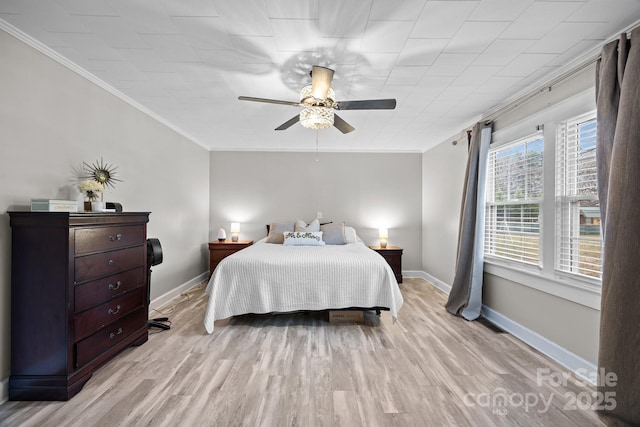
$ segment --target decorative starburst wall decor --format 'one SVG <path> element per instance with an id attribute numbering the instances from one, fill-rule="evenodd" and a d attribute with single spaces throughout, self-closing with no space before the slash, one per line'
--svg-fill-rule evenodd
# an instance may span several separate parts
<path id="1" fill-rule="evenodd" d="M 115 188 L 115 182 L 121 182 L 123 181 L 115 177 L 117 167 L 110 164 L 104 163 L 102 157 L 99 162 L 97 161 L 92 164 L 89 164 L 83 161 L 84 169 L 82 179 L 92 179 L 106 187 Z"/>

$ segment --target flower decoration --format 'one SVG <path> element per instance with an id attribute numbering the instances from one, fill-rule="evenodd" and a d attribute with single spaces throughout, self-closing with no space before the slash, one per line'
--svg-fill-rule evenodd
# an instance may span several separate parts
<path id="1" fill-rule="evenodd" d="M 97 161 L 91 165 L 84 163 L 88 176 L 84 176 L 81 178 L 87 178 L 92 179 L 105 187 L 115 188 L 114 182 L 123 182 L 115 177 L 117 167 L 104 163 L 102 157 L 99 163 Z"/>
<path id="2" fill-rule="evenodd" d="M 88 179 L 80 182 L 79 187 L 80 192 L 82 192 L 89 201 L 96 201 L 100 195 L 104 190 L 104 186 L 99 182 L 92 179 Z"/>

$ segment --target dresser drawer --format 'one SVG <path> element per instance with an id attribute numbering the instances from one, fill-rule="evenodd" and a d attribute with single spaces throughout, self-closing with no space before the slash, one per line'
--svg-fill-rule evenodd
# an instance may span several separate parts
<path id="1" fill-rule="evenodd" d="M 146 328 L 147 316 L 144 308 L 141 308 L 94 334 L 81 341 L 76 344 L 76 366 L 79 368 L 90 362 L 101 354 L 142 328 Z"/>
<path id="2" fill-rule="evenodd" d="M 3 289 L 11 295 L 10 310 L 5 307 L 2 318 L 11 324 L 10 343 L 3 343 L 11 354 L 11 371 L 7 379 L 9 400 L 68 400 L 78 393 L 99 368 L 113 359 L 130 345 L 142 345 L 148 338 L 147 321 L 148 314 L 146 252 L 146 225 L 149 219 L 149 212 L 22 212 L 7 212 L 11 230 L 11 289 Z M 96 376 L 92 381 L 101 381 Z M 10 313 L 10 319 L 3 316 Z"/>
<path id="3" fill-rule="evenodd" d="M 146 286 L 144 268 L 140 267 L 135 269 L 126 271 L 121 273 L 74 287 L 75 301 L 75 312 L 79 312 L 95 306 L 134 289 L 141 286 Z"/>
<path id="4" fill-rule="evenodd" d="M 75 258 L 75 283 L 78 283 L 114 274 L 145 265 L 146 250 L 146 246 L 139 246 L 131 248 L 78 257 Z"/>
<path id="5" fill-rule="evenodd" d="M 96 307 L 76 315 L 74 323 L 75 327 L 75 341 L 82 339 L 102 328 L 106 325 L 110 324 L 122 318 L 140 307 L 145 306 L 143 287 L 111 300 Z"/>
<path id="6" fill-rule="evenodd" d="M 133 226 L 117 226 L 89 228 L 80 228 L 75 231 L 75 254 L 81 254 L 109 250 L 117 249 L 129 246 L 141 245 L 145 243 L 145 227 L 141 225 Z"/>

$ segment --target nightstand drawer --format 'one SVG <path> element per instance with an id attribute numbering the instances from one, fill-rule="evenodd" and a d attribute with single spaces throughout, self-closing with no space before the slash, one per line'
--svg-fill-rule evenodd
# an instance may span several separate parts
<path id="1" fill-rule="evenodd" d="M 241 240 L 236 242 L 227 241 L 219 242 L 211 242 L 208 244 L 210 253 L 210 267 L 209 278 L 217 266 L 224 258 L 252 245 L 254 241 L 245 240 Z"/>
<path id="2" fill-rule="evenodd" d="M 401 259 L 400 255 L 392 254 L 380 253 L 387 262 L 394 270 L 400 268 L 401 268 Z"/>
<path id="3" fill-rule="evenodd" d="M 93 255 L 84 256 L 75 258 L 75 282 L 78 283 L 114 274 L 145 265 L 146 249 L 145 245 L 116 251 L 106 252 Z"/>
<path id="4" fill-rule="evenodd" d="M 81 341 L 76 344 L 76 363 L 78 368 L 83 366 L 128 337 L 133 333 L 142 328 L 146 328 L 147 317 L 144 309 L 142 308 Z"/>
<path id="5" fill-rule="evenodd" d="M 145 302 L 143 299 L 144 294 L 142 288 L 137 289 L 122 296 L 109 301 L 89 310 L 83 312 L 75 316 L 75 342 L 99 330 L 105 326 L 118 320 L 138 308 L 144 306 Z"/>
<path id="6" fill-rule="evenodd" d="M 402 259 L 403 249 L 399 247 L 395 246 L 390 246 L 383 248 L 379 246 L 370 246 L 370 248 L 377 252 L 382 256 L 393 271 L 395 276 L 398 283 L 402 283 Z"/>
<path id="7" fill-rule="evenodd" d="M 77 286 L 74 287 L 75 301 L 75 312 L 79 312 L 100 304 L 134 289 L 145 285 L 145 275 L 143 266 L 138 268 Z"/>
<path id="8" fill-rule="evenodd" d="M 86 228 L 80 228 L 75 231 L 75 254 L 80 254 L 117 249 L 129 246 L 140 245 L 145 244 L 145 227 L 140 225 L 134 226 L 120 226 L 108 227 Z"/>

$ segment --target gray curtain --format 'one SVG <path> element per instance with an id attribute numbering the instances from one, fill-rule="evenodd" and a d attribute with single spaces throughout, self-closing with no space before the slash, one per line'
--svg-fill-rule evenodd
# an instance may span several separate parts
<path id="1" fill-rule="evenodd" d="M 629 41 L 624 33 L 618 40 L 604 46 L 601 57 L 597 64 L 596 79 L 597 123 L 598 128 L 597 145 L 597 160 L 599 193 L 604 241 L 599 358 L 599 373 L 614 373 L 618 381 L 612 381 L 610 376 L 598 375 L 598 390 L 604 396 L 614 396 L 616 408 L 606 405 L 599 413 L 604 422 L 611 426 L 626 425 L 640 425 L 640 177 L 640 30 L 634 30 Z"/>
<path id="2" fill-rule="evenodd" d="M 484 210 L 485 188 L 488 154 L 492 130 L 492 126 L 477 122 L 472 131 L 464 187 L 459 229 L 457 259 L 455 276 L 446 306 L 447 311 L 453 314 L 458 315 L 468 320 L 473 320 L 479 317 L 482 305 L 482 294 L 484 251 Z"/>

